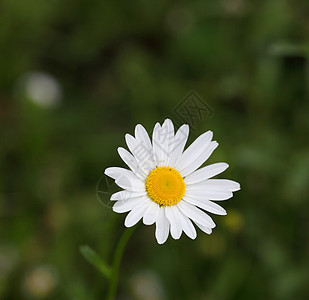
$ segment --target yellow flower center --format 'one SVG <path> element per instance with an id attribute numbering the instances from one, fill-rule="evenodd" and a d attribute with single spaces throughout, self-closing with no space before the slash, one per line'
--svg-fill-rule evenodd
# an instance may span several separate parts
<path id="1" fill-rule="evenodd" d="M 148 196 L 155 202 L 162 206 L 171 206 L 177 204 L 182 198 L 185 192 L 185 184 L 183 178 L 178 171 L 172 168 L 166 166 L 162 166 L 154 169 L 150 172 L 147 178 L 145 183 Z"/>

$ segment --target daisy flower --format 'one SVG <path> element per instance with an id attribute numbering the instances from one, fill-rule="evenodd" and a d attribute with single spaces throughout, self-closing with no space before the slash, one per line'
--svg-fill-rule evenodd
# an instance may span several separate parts
<path id="1" fill-rule="evenodd" d="M 125 139 L 130 152 L 119 146 L 118 152 L 123 161 L 127 164 L 130 170 L 119 167 L 110 167 L 105 170 L 105 174 L 114 179 L 116 184 L 123 190 L 112 195 L 110 200 L 115 202 L 112 209 L 118 213 L 128 213 L 125 219 L 125 227 L 133 226 L 142 219 L 145 225 L 156 224 L 155 235 L 158 243 L 163 244 L 167 239 L 170 232 L 173 239 L 179 239 L 183 231 L 190 239 L 195 239 L 197 235 L 196 230 L 192 222 L 205 233 L 210 234 L 216 225 L 212 219 L 205 211 L 219 215 L 226 215 L 226 210 L 215 202 L 229 199 L 233 196 L 232 192 L 239 190 L 240 186 L 237 182 L 225 179 L 209 179 L 228 169 L 228 164 L 223 162 L 213 164 L 197 169 L 207 160 L 218 145 L 217 141 L 212 141 L 213 133 L 208 131 L 199 136 L 188 148 L 184 150 L 189 134 L 189 126 L 185 124 L 180 127 L 175 134 L 172 120 L 166 119 L 162 126 L 158 123 L 154 127 L 151 141 L 145 128 L 139 124 L 135 127 L 135 137 L 129 134 L 125 134 Z"/>

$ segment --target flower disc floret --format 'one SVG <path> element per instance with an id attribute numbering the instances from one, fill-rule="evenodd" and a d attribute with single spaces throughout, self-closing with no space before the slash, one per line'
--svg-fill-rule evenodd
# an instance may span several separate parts
<path id="1" fill-rule="evenodd" d="M 185 183 L 183 178 L 178 171 L 173 168 L 166 166 L 162 166 L 154 169 L 150 172 L 145 182 L 146 188 L 147 193 L 150 199 L 157 203 L 161 206 L 171 206 L 177 204 L 181 200 L 184 195 L 185 191 Z"/>

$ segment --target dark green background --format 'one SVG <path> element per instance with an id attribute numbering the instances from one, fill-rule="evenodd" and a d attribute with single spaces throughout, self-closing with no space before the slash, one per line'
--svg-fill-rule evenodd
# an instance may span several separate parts
<path id="1" fill-rule="evenodd" d="M 199 230 L 195 242 L 183 236 L 178 242 L 171 239 L 162 246 L 156 243 L 153 226 L 139 225 L 129 244 L 123 260 L 118 299 L 211 299 L 308 299 L 309 258 L 308 217 L 309 147 L 308 143 L 309 121 L 308 83 L 309 29 L 309 6 L 307 0 L 251 0 L 172 1 L 0 0 L 0 11 L 0 288 L 0 299 L 103 299 L 107 288 L 105 280 L 79 253 L 79 245 L 88 244 L 107 260 L 111 258 L 116 244 L 124 229 L 124 215 L 114 214 L 107 204 L 107 194 L 97 194 L 97 188 L 108 193 L 116 189 L 111 182 L 100 181 L 107 166 L 125 166 L 116 153 L 117 146 L 125 146 L 124 134 L 133 132 L 135 124 L 142 123 L 150 133 L 155 123 L 169 116 L 179 127 L 181 123 L 176 107 L 184 105 L 188 93 L 193 90 L 211 110 L 194 119 L 189 142 L 210 128 L 220 145 L 209 162 L 227 161 L 231 167 L 220 177 L 237 180 L 243 187 L 232 200 L 222 203 L 228 211 L 227 217 L 213 216 L 218 226 L 210 237 Z M 62 96 L 57 106 L 43 107 L 35 103 L 26 91 L 26 79 L 33 71 L 46 73 L 55 78 L 62 90 Z"/>

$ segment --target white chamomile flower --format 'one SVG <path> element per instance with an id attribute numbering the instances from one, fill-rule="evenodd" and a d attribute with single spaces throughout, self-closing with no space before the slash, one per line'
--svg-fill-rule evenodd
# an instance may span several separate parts
<path id="1" fill-rule="evenodd" d="M 212 219 L 205 211 L 220 215 L 225 215 L 227 211 L 213 201 L 227 200 L 233 196 L 232 192 L 239 190 L 240 186 L 237 182 L 225 179 L 209 179 L 229 168 L 227 163 L 216 163 L 198 169 L 210 156 L 218 145 L 217 141 L 212 141 L 213 133 L 208 131 L 201 135 L 184 151 L 185 146 L 189 133 L 189 125 L 182 125 L 175 134 L 172 120 L 166 119 L 161 127 L 159 123 L 155 125 L 151 141 L 144 127 L 139 124 L 135 127 L 135 137 L 126 133 L 125 139 L 130 152 L 120 147 L 118 152 L 123 161 L 127 164 L 130 170 L 118 167 L 110 167 L 105 170 L 105 174 L 114 179 L 116 184 L 124 190 L 111 195 L 111 200 L 116 202 L 112 209 L 118 213 L 129 212 L 125 219 L 125 227 L 134 226 L 140 219 L 146 225 L 156 224 L 155 236 L 159 244 L 163 244 L 167 239 L 170 232 L 173 239 L 179 239 L 183 231 L 190 239 L 195 239 L 197 235 L 196 230 L 191 221 L 205 233 L 210 234 L 216 225 Z"/>

